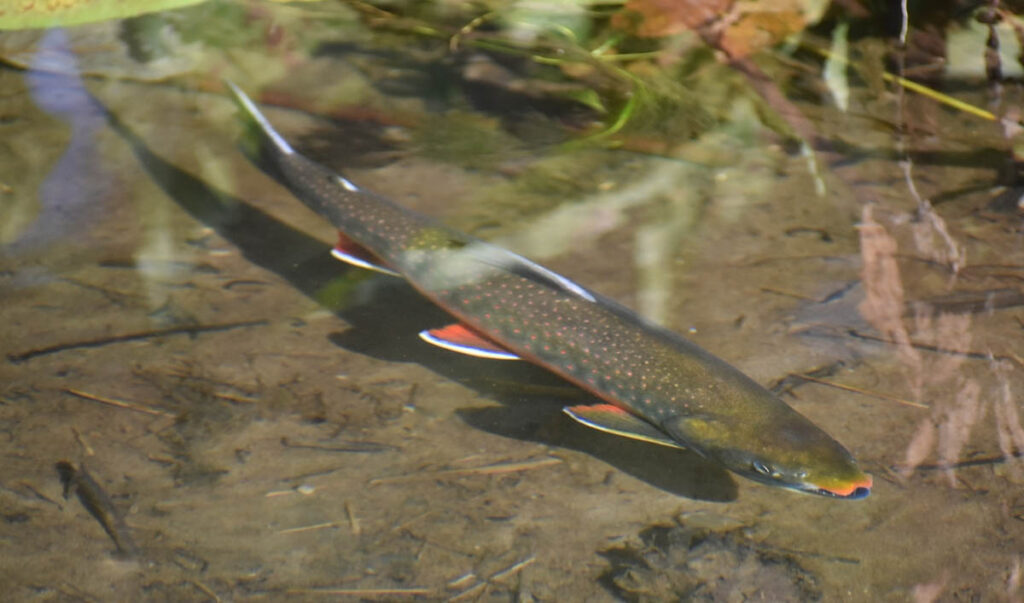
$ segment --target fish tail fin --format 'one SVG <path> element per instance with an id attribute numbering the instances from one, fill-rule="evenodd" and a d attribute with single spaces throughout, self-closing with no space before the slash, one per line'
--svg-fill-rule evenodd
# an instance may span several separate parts
<path id="1" fill-rule="evenodd" d="M 252 100 L 239 87 L 226 78 L 224 82 L 228 87 L 240 112 L 240 117 L 244 125 L 245 131 L 240 140 L 240 145 L 244 153 L 263 169 L 273 172 L 277 172 L 277 167 L 283 158 L 297 154 L 291 146 L 274 128 Z"/>

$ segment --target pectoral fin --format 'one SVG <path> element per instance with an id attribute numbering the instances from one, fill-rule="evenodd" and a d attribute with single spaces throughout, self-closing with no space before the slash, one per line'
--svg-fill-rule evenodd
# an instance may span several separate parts
<path id="1" fill-rule="evenodd" d="M 563 408 L 564 412 L 577 421 L 588 426 L 608 433 L 674 448 L 684 448 L 680 444 L 674 441 L 653 425 L 634 415 L 616 406 L 609 404 L 597 404 L 595 405 L 581 405 Z"/>
<path id="2" fill-rule="evenodd" d="M 357 243 L 348 238 L 344 233 L 339 233 L 339 239 L 331 253 L 335 258 L 346 263 L 362 268 L 376 271 L 393 276 L 400 276 L 398 273 L 383 265 L 381 261 L 371 252 Z"/>
<path id="3" fill-rule="evenodd" d="M 444 327 L 422 331 L 419 335 L 424 341 L 451 351 L 482 358 L 508 360 L 519 360 L 519 356 L 505 349 L 466 326 L 456 323 Z"/>

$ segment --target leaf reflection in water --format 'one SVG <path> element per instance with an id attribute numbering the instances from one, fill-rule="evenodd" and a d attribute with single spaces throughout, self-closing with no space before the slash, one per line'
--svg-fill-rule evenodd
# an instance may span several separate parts
<path id="1" fill-rule="evenodd" d="M 985 416 L 989 403 L 993 406 L 999 450 L 1006 459 L 1007 474 L 1016 481 L 1024 478 L 1021 455 L 1024 450 L 1024 432 L 1012 390 L 1009 363 L 992 357 L 982 361 L 989 364 L 987 374 L 997 377 L 994 383 L 970 376 L 965 367 L 972 345 L 972 314 L 936 313 L 926 307 L 915 307 L 911 315 L 906 315 L 904 284 L 897 261 L 898 242 L 885 226 L 874 220 L 872 206 L 865 206 L 859 227 L 865 300 L 857 307 L 864 319 L 885 337 L 896 344 L 898 360 L 903 366 L 913 398 L 930 402 L 931 414 L 920 421 L 906 448 L 900 473 L 906 479 L 934 453 L 951 486 L 958 486 L 955 468 L 979 420 Z M 950 268 L 950 288 L 955 283 L 959 269 L 964 267 L 964 255 L 938 215 L 928 207 L 927 219 L 910 221 L 909 226 L 918 253 Z M 939 349 L 960 352 L 964 354 L 923 354 L 921 344 Z M 902 218 L 894 223 L 907 223 Z"/>

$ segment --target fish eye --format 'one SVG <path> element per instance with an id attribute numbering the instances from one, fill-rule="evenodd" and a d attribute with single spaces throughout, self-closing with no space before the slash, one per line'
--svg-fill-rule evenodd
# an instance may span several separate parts
<path id="1" fill-rule="evenodd" d="M 775 479 L 782 479 L 782 472 L 768 464 L 756 460 L 752 462 L 753 469 L 757 472 Z"/>

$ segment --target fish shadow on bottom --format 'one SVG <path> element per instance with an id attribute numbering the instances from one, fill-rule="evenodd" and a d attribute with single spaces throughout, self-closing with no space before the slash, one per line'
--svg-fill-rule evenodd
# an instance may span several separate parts
<path id="1" fill-rule="evenodd" d="M 697 500 L 728 502 L 737 499 L 737 483 L 726 470 L 691 451 L 674 449 L 628 439 L 594 430 L 579 424 L 561 412 L 561 406 L 551 400 L 540 402 L 521 401 L 512 405 L 460 409 L 456 412 L 467 424 L 493 434 L 577 450 L 605 462 L 619 470 L 671 494 Z"/>
<path id="2" fill-rule="evenodd" d="M 457 414 L 468 426 L 500 436 L 576 450 L 597 458 L 661 490 L 691 499 L 724 502 L 735 500 L 737 496 L 736 482 L 726 470 L 691 451 L 674 449 L 620 437 L 585 427 L 563 413 L 563 407 L 582 403 L 592 398 L 586 392 L 529 363 L 479 359 L 447 352 L 424 344 L 416 335 L 421 329 L 450 320 L 405 283 L 385 278 L 365 283 L 358 303 L 334 311 L 352 326 L 349 330 L 332 334 L 329 339 L 336 345 L 347 350 L 384 360 L 416 363 L 450 380 L 472 389 L 485 399 L 497 401 L 502 405 L 457 409 Z"/>
<path id="3" fill-rule="evenodd" d="M 459 409 L 455 412 L 469 426 L 495 435 L 576 450 L 597 458 L 661 490 L 691 499 L 723 502 L 735 500 L 737 496 L 736 482 L 726 470 L 690 451 L 673 449 L 611 435 L 580 425 L 562 412 L 563 407 L 583 403 L 590 395 L 544 370 L 525 362 L 486 360 L 447 352 L 424 344 L 415 333 L 435 323 L 442 324 L 449 319 L 404 283 L 383 277 L 363 283 L 357 302 L 335 312 L 352 326 L 349 330 L 330 334 L 331 342 L 346 350 L 384 360 L 418 364 L 447 379 L 472 389 L 483 399 L 497 401 L 501 405 Z"/>

